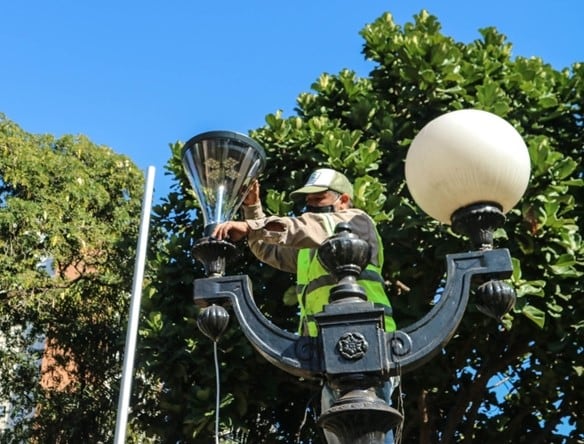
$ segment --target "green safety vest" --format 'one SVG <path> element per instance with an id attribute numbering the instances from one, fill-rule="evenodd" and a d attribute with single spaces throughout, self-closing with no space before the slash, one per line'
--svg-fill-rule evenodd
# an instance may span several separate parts
<path id="1" fill-rule="evenodd" d="M 297 263 L 297 294 L 300 310 L 300 317 L 299 334 L 317 337 L 318 331 L 313 315 L 321 312 L 325 305 L 329 303 L 329 294 L 331 289 L 336 283 L 336 279 L 326 271 L 318 259 L 315 249 L 301 249 L 298 254 Z M 373 303 L 377 307 L 381 307 L 385 309 L 384 323 L 386 332 L 396 331 L 396 325 L 393 319 L 390 302 L 385 292 L 383 279 L 381 275 L 381 270 L 383 263 L 383 251 L 380 237 L 376 230 L 379 245 L 378 258 L 379 267 L 369 264 L 356 281 L 365 289 L 368 301 Z M 334 231 L 334 225 L 331 216 L 323 213 L 330 236 Z"/>

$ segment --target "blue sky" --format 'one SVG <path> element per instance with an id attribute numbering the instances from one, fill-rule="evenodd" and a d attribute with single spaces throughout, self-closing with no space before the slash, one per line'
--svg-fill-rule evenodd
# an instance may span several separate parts
<path id="1" fill-rule="evenodd" d="M 243 132 L 263 126 L 266 115 L 279 109 L 291 116 L 297 95 L 308 90 L 322 72 L 335 73 L 346 67 L 366 77 L 371 67 L 361 55 L 362 41 L 359 31 L 387 10 L 401 26 L 424 8 L 439 18 L 444 33 L 460 41 L 469 42 L 478 38 L 480 27 L 495 26 L 514 45 L 513 56 L 538 56 L 559 69 L 584 60 L 584 47 L 581 28 L 584 17 L 584 2 L 577 0 L 538 1 L 508 0 L 473 1 L 469 0 L 358 0 L 231 1 L 171 0 L 166 2 L 107 0 L 96 2 L 70 1 L 7 1 L 2 5 L 0 87 L 0 111 L 30 133 L 85 134 L 95 143 L 106 145 L 128 156 L 141 168 L 156 166 L 156 198 L 165 195 L 170 180 L 163 175 L 163 167 L 169 157 L 168 143 L 187 139 L 202 131 L 221 129 Z"/>

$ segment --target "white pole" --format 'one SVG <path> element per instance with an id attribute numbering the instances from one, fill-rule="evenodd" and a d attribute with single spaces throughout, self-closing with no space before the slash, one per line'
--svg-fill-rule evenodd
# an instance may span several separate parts
<path id="1" fill-rule="evenodd" d="M 130 311 L 126 338 L 122 378 L 118 403 L 117 417 L 114 444 L 125 444 L 128 414 L 132 383 L 134 360 L 139 320 L 141 297 L 147 244 L 148 238 L 149 224 L 152 202 L 155 168 L 151 165 L 148 169 L 142 206 L 141 222 L 140 226 L 133 281 Z"/>

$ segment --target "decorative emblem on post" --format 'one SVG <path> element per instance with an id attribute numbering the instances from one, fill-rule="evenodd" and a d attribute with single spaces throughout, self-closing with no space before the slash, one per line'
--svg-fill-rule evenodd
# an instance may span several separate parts
<path id="1" fill-rule="evenodd" d="M 360 359 L 364 356 L 368 349 L 369 345 L 365 338 L 361 333 L 355 332 L 346 333 L 339 339 L 338 344 L 339 353 L 346 359 L 351 360 L 356 360 Z"/>

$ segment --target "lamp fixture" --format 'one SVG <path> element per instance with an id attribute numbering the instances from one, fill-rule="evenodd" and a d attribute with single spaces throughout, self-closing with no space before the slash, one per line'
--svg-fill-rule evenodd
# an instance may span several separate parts
<path id="1" fill-rule="evenodd" d="M 318 328 L 318 337 L 300 336 L 280 329 L 265 318 L 254 303 L 249 276 L 223 276 L 228 246 L 209 237 L 215 224 L 228 220 L 243 200 L 249 186 L 264 166 L 265 154 L 259 145 L 247 137 L 226 132 L 205 133 L 190 140 L 183 151 L 183 162 L 201 206 L 205 220 L 205 237 L 195 244 L 195 255 L 205 264 L 209 277 L 194 280 L 194 299 L 196 303 L 214 304 L 202 311 L 198 322 L 201 329 L 214 341 L 218 341 L 229 316 L 222 305 L 231 305 L 243 332 L 255 349 L 272 364 L 293 375 L 309 379 L 321 379 L 340 390 L 340 397 L 318 419 L 318 425 L 335 434 L 339 443 L 380 442 L 387 431 L 403 420 L 401 413 L 382 402 L 376 395 L 375 388 L 392 376 L 413 371 L 436 355 L 454 335 L 463 317 L 472 288 L 477 286 L 476 303 L 481 312 L 498 320 L 512 308 L 515 300 L 515 291 L 500 279 L 507 279 L 513 271 L 509 250 L 493 248 L 493 231 L 504 223 L 505 215 L 521 198 L 529 180 L 530 166 L 527 149 L 519 134 L 508 122 L 493 114 L 478 110 L 459 110 L 441 116 L 428 123 L 413 140 L 406 157 L 406 183 L 415 202 L 428 214 L 442 223 L 451 225 L 454 231 L 471 238 L 475 251 L 446 255 L 447 279 L 440 301 L 419 321 L 393 332 L 383 331 L 383 310 L 366 301 L 365 293 L 355 280 L 369 255 L 368 245 L 351 233 L 350 225 L 338 224 L 334 234 L 320 246 L 318 254 L 325 267 L 339 282 L 332 288 L 328 303 L 315 317 Z"/>

